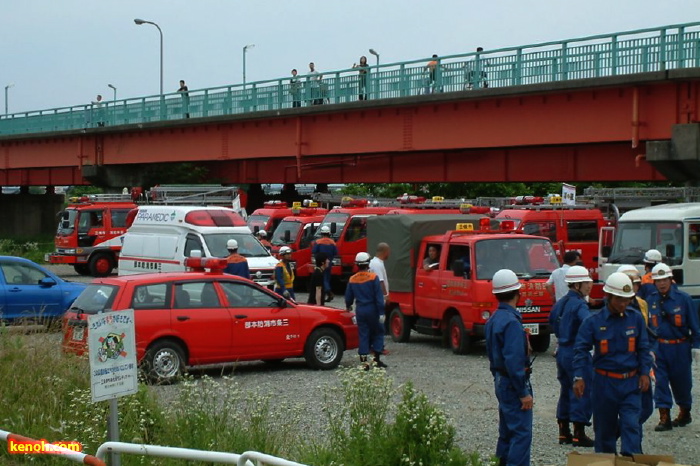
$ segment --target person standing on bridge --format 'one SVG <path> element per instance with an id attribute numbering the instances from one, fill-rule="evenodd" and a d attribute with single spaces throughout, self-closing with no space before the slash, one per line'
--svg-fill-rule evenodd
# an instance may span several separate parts
<path id="1" fill-rule="evenodd" d="M 309 77 L 312 102 L 312 105 L 319 105 L 323 104 L 323 97 L 321 94 L 321 81 L 322 77 L 318 71 L 316 71 L 314 62 L 309 62 Z"/>
<path id="2" fill-rule="evenodd" d="M 357 63 L 353 64 L 353 68 L 359 68 L 358 75 L 359 73 L 358 86 L 359 96 L 359 100 L 367 100 L 367 79 L 369 71 L 369 66 L 367 63 L 367 57 L 361 55 L 359 65 Z"/>
<path id="3" fill-rule="evenodd" d="M 292 98 L 293 104 L 293 108 L 301 107 L 301 83 L 297 76 L 298 73 L 296 69 L 292 69 L 291 72 L 292 78 L 291 76 L 289 87 L 290 91 L 289 91 Z"/>
<path id="4" fill-rule="evenodd" d="M 177 92 L 182 94 L 182 103 L 183 113 L 185 118 L 190 118 L 189 109 L 189 97 L 188 88 L 183 79 L 179 81 L 180 86 Z"/>
<path id="5" fill-rule="evenodd" d="M 103 103 L 104 104 L 102 95 L 97 94 L 95 101 L 92 101 L 92 108 L 93 120 L 98 127 L 105 127 Z"/>
<path id="6" fill-rule="evenodd" d="M 432 54 L 432 60 L 428 62 L 425 68 L 428 72 L 428 85 L 425 92 L 427 94 L 434 93 L 436 90 L 436 83 L 439 64 L 438 54 Z"/>

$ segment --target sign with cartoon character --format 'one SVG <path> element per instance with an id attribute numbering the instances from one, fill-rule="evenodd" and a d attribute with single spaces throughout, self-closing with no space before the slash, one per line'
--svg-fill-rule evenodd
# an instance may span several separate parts
<path id="1" fill-rule="evenodd" d="M 97 402 L 136 393 L 138 389 L 136 346 L 135 341 L 134 310 L 121 311 L 100 313 L 88 316 L 88 341 L 91 381 L 92 402 Z"/>

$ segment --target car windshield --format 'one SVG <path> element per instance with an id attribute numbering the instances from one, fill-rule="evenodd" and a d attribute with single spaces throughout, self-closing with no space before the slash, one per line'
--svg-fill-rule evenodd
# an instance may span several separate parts
<path id="1" fill-rule="evenodd" d="M 270 252 L 250 233 L 214 233 L 202 235 L 205 241 L 208 249 L 213 256 L 224 258 L 230 255 L 226 246 L 229 239 L 235 239 L 238 244 L 238 253 L 245 257 L 266 257 L 270 256 Z"/>
<path id="2" fill-rule="evenodd" d="M 112 305 L 117 294 L 118 287 L 114 285 L 98 284 L 89 284 L 73 303 L 70 310 L 79 313 L 94 314 L 111 309 Z"/>
<path id="3" fill-rule="evenodd" d="M 301 229 L 301 223 L 296 221 L 289 221 L 283 220 L 274 231 L 271 241 L 272 245 L 283 245 L 295 243 L 298 235 Z M 289 236 L 287 240 L 286 236 L 288 231 Z"/>
<path id="4" fill-rule="evenodd" d="M 256 226 L 258 230 L 265 230 L 269 220 L 271 216 L 267 215 L 261 215 L 252 215 L 247 218 L 247 223 L 251 231 L 255 231 Z"/>
<path id="5" fill-rule="evenodd" d="M 475 248 L 477 280 L 489 280 L 493 278 L 494 273 L 500 269 L 510 269 L 520 278 L 548 277 L 559 265 L 554 249 L 548 240 L 534 238 L 501 238 L 477 241 Z"/>
<path id="6" fill-rule="evenodd" d="M 318 239 L 321 235 L 320 231 L 324 226 L 328 226 L 331 231 L 331 237 L 335 240 L 339 239 L 347 222 L 350 215 L 346 213 L 328 213 L 324 218 L 316 232 L 314 236 Z"/>
<path id="7" fill-rule="evenodd" d="M 69 209 L 62 211 L 58 223 L 57 234 L 60 235 L 69 235 L 73 233 L 78 212 L 73 209 Z"/>
<path id="8" fill-rule="evenodd" d="M 646 251 L 650 249 L 656 249 L 661 252 L 667 265 L 680 265 L 683 257 L 683 225 L 679 222 L 620 222 L 618 226 L 609 260 L 610 263 L 625 264 L 641 264 Z"/>

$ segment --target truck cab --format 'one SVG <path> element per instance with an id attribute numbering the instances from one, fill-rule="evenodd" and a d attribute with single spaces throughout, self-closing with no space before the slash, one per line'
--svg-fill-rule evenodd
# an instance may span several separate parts
<path id="1" fill-rule="evenodd" d="M 271 237 L 272 253 L 276 255 L 282 246 L 289 246 L 292 250 L 292 262 L 295 269 L 295 275 L 298 279 L 310 276 L 314 267 L 314 263 L 311 252 L 311 246 L 314 239 L 314 235 L 321 223 L 325 215 L 323 214 L 317 214 L 317 209 L 313 208 L 309 208 L 298 211 L 295 215 L 285 217 L 280 223 Z"/>
<path id="2" fill-rule="evenodd" d="M 120 245 L 113 240 L 127 231 L 127 214 L 138 206 L 131 201 L 130 195 L 106 195 L 83 196 L 79 198 L 71 198 L 68 206 L 59 213 L 59 221 L 55 241 L 55 252 L 46 257 L 47 261 L 53 264 L 71 264 L 78 274 L 100 277 L 109 275 L 117 264 Z"/>
<path id="3" fill-rule="evenodd" d="M 522 281 L 521 297 L 517 307 L 523 317 L 523 324 L 530 334 L 530 341 L 535 351 L 546 351 L 550 343 L 549 313 L 551 309 L 551 299 L 545 289 L 545 283 L 553 270 L 559 266 L 554 249 L 548 238 L 516 233 L 512 222 L 498 222 L 490 218 L 471 215 L 453 216 L 397 215 L 380 217 L 370 220 L 370 247 L 380 241 L 392 243 L 392 253 L 385 265 L 390 286 L 388 306 L 390 333 L 394 341 L 404 342 L 409 340 L 411 332 L 442 336 L 445 343 L 457 354 L 469 353 L 476 341 L 484 338 L 485 324 L 497 307 L 497 302 L 492 293 L 491 282 L 494 272 L 503 268 L 511 269 Z"/>

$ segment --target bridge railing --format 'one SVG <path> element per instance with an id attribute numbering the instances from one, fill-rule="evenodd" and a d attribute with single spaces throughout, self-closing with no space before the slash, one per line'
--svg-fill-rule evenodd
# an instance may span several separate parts
<path id="1" fill-rule="evenodd" d="M 358 101 L 361 95 L 369 100 L 398 98 L 431 94 L 585 79 L 687 68 L 700 67 L 700 22 L 487 51 L 438 57 L 436 66 L 429 65 L 432 59 L 420 59 L 369 67 L 363 78 L 355 68 L 321 73 L 321 80 L 309 75 L 297 77 L 298 83 L 293 83 L 290 77 L 176 93 L 149 96 L 0 116 L 0 136 L 7 135 L 76 130 L 112 126 L 230 115 L 293 108 L 296 101 L 301 106 L 337 104 Z"/>

